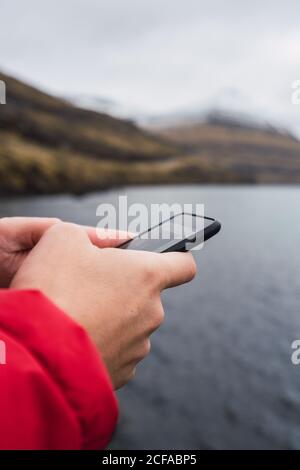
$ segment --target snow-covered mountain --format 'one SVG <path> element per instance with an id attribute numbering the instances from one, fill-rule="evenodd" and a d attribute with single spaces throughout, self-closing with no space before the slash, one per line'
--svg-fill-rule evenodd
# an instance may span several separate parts
<path id="1" fill-rule="evenodd" d="M 170 127 L 198 124 L 208 122 L 217 123 L 221 123 L 225 125 L 263 130 L 285 134 L 290 134 L 294 133 L 300 137 L 300 131 L 295 124 L 294 114 L 296 110 L 292 109 L 290 113 L 286 113 L 282 108 L 276 112 L 255 97 L 234 88 L 229 87 L 221 90 L 213 96 L 201 101 L 196 100 L 188 106 L 169 112 L 151 113 L 126 104 L 117 102 L 116 100 L 87 95 L 80 95 L 69 98 L 72 103 L 80 107 L 93 110 L 111 115 L 118 118 L 127 119 L 135 122 L 141 126 L 154 131 Z"/>

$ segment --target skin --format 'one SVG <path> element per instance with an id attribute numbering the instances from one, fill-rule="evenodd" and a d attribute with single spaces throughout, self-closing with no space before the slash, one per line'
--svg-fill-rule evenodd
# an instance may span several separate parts
<path id="1" fill-rule="evenodd" d="M 55 221 L 51 224 L 49 220 L 43 223 L 48 226 L 41 235 L 40 230 L 35 237 L 27 237 L 27 246 L 26 253 L 19 253 L 11 257 L 11 269 L 7 268 L 10 262 L 6 262 L 8 277 L 12 277 L 10 287 L 16 289 L 39 289 L 76 321 L 84 327 L 96 345 L 106 365 L 115 388 L 119 388 L 129 381 L 135 374 L 136 365 L 150 352 L 150 336 L 162 323 L 164 316 L 160 295 L 162 290 L 190 281 L 196 274 L 195 262 L 189 253 L 168 253 L 162 254 L 116 249 L 121 239 L 112 237 L 100 240 L 92 229 L 72 224 Z"/>
<path id="2" fill-rule="evenodd" d="M 5 217 L 0 219 L 0 287 L 5 288 L 9 287 L 11 280 L 31 250 L 38 242 L 45 232 L 53 225 L 62 221 L 56 218 L 22 217 Z M 101 230 L 90 227 L 82 226 L 87 233 L 92 243 L 100 248 L 109 247 L 115 247 L 132 237 L 126 232 L 110 230 Z"/>

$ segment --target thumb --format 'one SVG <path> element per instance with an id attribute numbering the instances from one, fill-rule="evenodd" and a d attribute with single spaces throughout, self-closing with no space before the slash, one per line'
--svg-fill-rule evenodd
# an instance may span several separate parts
<path id="1" fill-rule="evenodd" d="M 160 254 L 162 268 L 161 272 L 163 276 L 163 289 L 177 286 L 186 283 L 190 281 L 195 277 L 196 273 L 196 264 L 193 257 L 190 253 L 174 252 Z"/>

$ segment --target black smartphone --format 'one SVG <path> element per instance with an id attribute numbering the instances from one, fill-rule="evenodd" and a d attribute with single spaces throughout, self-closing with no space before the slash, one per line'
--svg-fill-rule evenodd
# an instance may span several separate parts
<path id="1" fill-rule="evenodd" d="M 176 251 L 189 251 L 195 248 L 219 232 L 221 228 L 221 224 L 215 219 L 194 214 L 180 213 L 161 222 L 139 234 L 129 241 L 122 244 L 119 248 L 127 249 L 147 251 L 162 253 Z"/>

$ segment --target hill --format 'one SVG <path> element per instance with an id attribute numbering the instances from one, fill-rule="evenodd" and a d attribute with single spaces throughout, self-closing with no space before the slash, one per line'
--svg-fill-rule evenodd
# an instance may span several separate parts
<path id="1" fill-rule="evenodd" d="M 207 117 L 205 122 L 178 125 L 160 130 L 160 134 L 182 148 L 185 155 L 182 171 L 186 175 L 186 179 L 217 183 L 275 183 L 279 184 L 300 183 L 300 142 L 292 135 L 285 131 L 266 125 L 262 126 L 226 115 L 212 113 Z"/>
<path id="2" fill-rule="evenodd" d="M 127 183 L 129 177 L 134 177 L 135 165 L 141 162 L 152 162 L 167 159 L 178 151 L 176 146 L 166 142 L 165 140 L 137 127 L 133 122 L 117 119 L 105 114 L 78 108 L 63 100 L 54 97 L 0 72 L 0 79 L 6 83 L 7 96 L 5 105 L 0 105 L 0 187 L 2 193 L 23 193 L 69 191 L 78 192 L 101 188 L 115 184 Z"/>
<path id="3" fill-rule="evenodd" d="M 50 95 L 11 77 L 0 73 L 0 80 L 6 81 L 7 93 L 7 105 L 0 105 L 0 194 L 23 194 L 69 192 L 80 193 L 120 185 L 132 184 L 201 183 L 245 183 L 250 184 L 273 183 L 279 184 L 300 183 L 300 142 L 287 132 L 268 126 L 263 126 L 237 118 L 213 113 L 200 122 L 182 122 L 167 128 L 157 128 L 155 132 L 140 128 L 133 122 L 112 117 L 106 114 L 79 108 L 66 101 Z"/>

